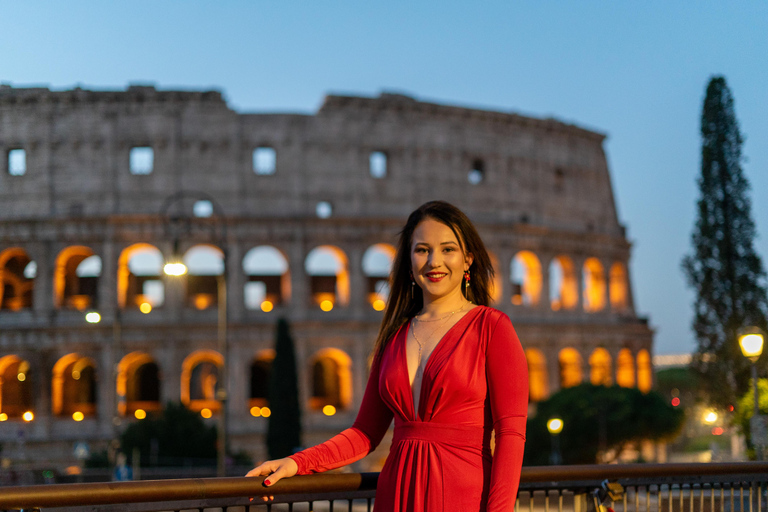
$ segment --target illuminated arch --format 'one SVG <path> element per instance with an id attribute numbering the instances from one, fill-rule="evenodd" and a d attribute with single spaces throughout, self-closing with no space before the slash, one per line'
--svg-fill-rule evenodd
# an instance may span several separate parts
<path id="1" fill-rule="evenodd" d="M 197 244 L 188 249 L 182 259 L 188 270 L 186 277 L 186 302 L 188 306 L 198 310 L 204 310 L 218 307 L 218 278 L 224 274 L 224 252 L 219 248 L 210 244 Z"/>
<path id="2" fill-rule="evenodd" d="M 160 393 L 159 369 L 153 358 L 145 352 L 136 351 L 128 354 L 122 358 L 118 365 L 118 372 L 116 384 L 116 390 L 118 398 L 118 410 L 121 415 L 132 415 L 136 410 L 141 409 L 145 411 L 157 411 L 161 410 Z"/>
<path id="3" fill-rule="evenodd" d="M 220 408 L 220 404 L 216 397 L 216 389 L 218 385 L 219 372 L 223 365 L 223 358 L 221 354 L 212 350 L 198 350 L 189 355 L 182 363 L 181 382 L 181 401 L 189 409 L 196 412 L 206 408 L 216 413 Z"/>
<path id="4" fill-rule="evenodd" d="M 524 250 L 517 253 L 513 259 L 511 265 L 512 299 L 512 303 L 516 305 L 534 306 L 539 304 L 541 295 L 542 285 L 542 271 L 541 264 L 537 256 L 532 251 Z"/>
<path id="5" fill-rule="evenodd" d="M 379 243 L 368 247 L 363 256 L 362 263 L 363 271 L 367 279 L 367 298 L 369 303 L 375 310 L 379 311 L 383 310 L 389 297 L 389 277 L 396 252 L 396 249 L 390 244 Z"/>
<path id="6" fill-rule="evenodd" d="M 630 388 L 635 386 L 635 365 L 631 350 L 628 348 L 623 348 L 618 352 L 616 359 L 616 383 L 620 386 Z"/>
<path id="7" fill-rule="evenodd" d="M 611 357 L 607 350 L 601 347 L 597 347 L 592 353 L 589 359 L 590 371 L 590 382 L 594 385 L 601 385 L 610 386 L 612 383 L 612 364 Z"/>
<path id="8" fill-rule="evenodd" d="M 340 248 L 329 245 L 323 245 L 315 248 L 308 254 L 305 263 L 305 270 L 310 278 L 312 302 L 322 308 L 330 302 L 330 309 L 335 305 L 348 306 L 350 294 L 349 283 L 348 260 L 345 253 Z"/>
<path id="9" fill-rule="evenodd" d="M 500 272 L 499 271 L 499 261 L 495 254 L 489 251 L 488 253 L 494 273 L 494 279 L 489 283 L 490 287 L 489 291 L 491 302 L 497 304 L 501 301 L 503 289 L 503 280 Z"/>
<path id="10" fill-rule="evenodd" d="M 153 308 L 161 306 L 164 301 L 164 284 L 162 278 L 163 256 L 159 249 L 153 245 L 146 243 L 138 243 L 125 248 L 121 253 L 118 260 L 117 279 L 117 300 L 120 308 L 138 308 L 144 303 L 148 304 Z"/>
<path id="11" fill-rule="evenodd" d="M 581 384 L 583 380 L 583 361 L 579 352 L 575 348 L 567 347 L 560 350 L 558 357 L 560 376 L 560 387 L 565 388 L 572 387 Z"/>
<path id="12" fill-rule="evenodd" d="M 267 349 L 259 352 L 253 360 L 250 366 L 250 383 L 249 408 L 257 407 L 261 408 L 269 405 L 268 399 L 269 391 L 269 382 L 273 363 L 275 356 L 275 351 L 271 349 Z"/>
<path id="13" fill-rule="evenodd" d="M 572 260 L 568 257 L 564 255 L 558 255 L 552 261 L 549 266 L 550 305 L 552 310 L 570 310 L 576 308 L 578 301 L 578 284 L 574 265 Z"/>
<path id="14" fill-rule="evenodd" d="M 55 363 L 52 374 L 52 413 L 56 416 L 67 416 L 79 411 L 86 417 L 94 416 L 96 412 L 96 365 L 93 359 L 72 353 L 62 357 Z"/>
<path id="15" fill-rule="evenodd" d="M 538 401 L 546 399 L 549 395 L 548 382 L 548 375 L 546 363 L 546 359 L 542 352 L 536 349 L 530 348 L 525 351 L 527 361 L 529 378 L 529 396 L 531 401 Z"/>
<path id="16" fill-rule="evenodd" d="M 320 410 L 326 405 L 331 405 L 339 409 L 345 409 L 351 406 L 352 394 L 351 359 L 344 351 L 334 348 L 326 348 L 317 352 L 311 359 L 312 392 L 309 404 L 311 409 Z"/>
<path id="17" fill-rule="evenodd" d="M 266 312 L 271 311 L 272 307 L 284 304 L 290 300 L 291 293 L 289 264 L 285 255 L 278 249 L 272 246 L 262 245 L 250 249 L 243 258 L 243 269 L 248 281 L 244 284 L 244 292 L 245 308 L 251 310 L 260 309 Z"/>
<path id="18" fill-rule="evenodd" d="M 639 390 L 645 393 L 649 392 L 651 390 L 653 383 L 653 371 L 651 359 L 649 352 L 643 349 L 638 352 L 636 359 L 637 363 L 637 386 Z"/>
<path id="19" fill-rule="evenodd" d="M 590 257 L 585 262 L 583 268 L 583 298 L 584 310 L 588 312 L 602 311 L 605 307 L 606 284 L 604 268 L 601 262 L 596 257 Z"/>
<path id="20" fill-rule="evenodd" d="M 34 404 L 32 384 L 32 377 L 29 363 L 15 355 L 7 355 L 0 358 L 0 413 L 6 414 L 8 418 L 20 418 L 27 411 L 34 411 Z"/>
<path id="21" fill-rule="evenodd" d="M 15 311 L 32 307 L 32 301 L 34 282 L 34 277 L 29 275 L 28 269 L 35 265 L 24 249 L 16 247 L 0 251 L 0 309 Z"/>
<path id="22" fill-rule="evenodd" d="M 610 271 L 609 292 L 611 308 L 617 311 L 626 311 L 628 307 L 628 281 L 626 268 L 623 263 L 615 262 L 611 267 Z"/>
<path id="23" fill-rule="evenodd" d="M 54 273 L 54 305 L 58 308 L 70 308 L 77 309 L 82 311 L 91 307 L 97 307 L 98 289 L 98 279 L 101 267 L 101 260 L 90 248 L 83 246 L 71 246 L 62 250 L 56 258 Z M 92 269 L 85 275 L 79 275 L 82 268 L 90 266 L 93 262 Z M 85 265 L 81 266 L 85 261 Z"/>

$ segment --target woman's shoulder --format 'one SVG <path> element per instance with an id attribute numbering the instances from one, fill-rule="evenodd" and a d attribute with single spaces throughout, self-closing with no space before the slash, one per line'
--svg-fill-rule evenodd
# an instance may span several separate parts
<path id="1" fill-rule="evenodd" d="M 493 326 L 500 322 L 503 322 L 511 324 L 511 320 L 507 314 L 499 310 L 489 306 L 477 305 L 472 309 L 477 311 L 477 318 L 478 320 Z"/>

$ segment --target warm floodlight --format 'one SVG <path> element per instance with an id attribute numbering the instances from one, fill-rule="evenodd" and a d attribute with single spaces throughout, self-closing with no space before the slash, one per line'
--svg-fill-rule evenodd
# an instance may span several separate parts
<path id="1" fill-rule="evenodd" d="M 170 261 L 165 264 L 163 269 L 165 274 L 171 276 L 181 276 L 187 273 L 187 266 L 183 263 L 179 261 Z"/>
<path id="2" fill-rule="evenodd" d="M 98 323 L 101 321 L 101 317 L 99 313 L 95 311 L 90 311 L 92 312 L 88 312 L 85 316 L 85 320 L 89 323 L 93 323 L 92 324 Z"/>
<path id="3" fill-rule="evenodd" d="M 558 434 L 562 431 L 563 427 L 563 420 L 559 418 L 551 418 L 547 423 L 547 427 L 549 432 L 554 435 Z"/>
<path id="4" fill-rule="evenodd" d="M 739 330 L 738 338 L 741 349 L 744 356 L 755 361 L 762 353 L 764 341 L 764 333 L 759 327 L 751 326 Z"/>
<path id="5" fill-rule="evenodd" d="M 714 411 L 711 410 L 706 412 L 703 418 L 703 420 L 706 424 L 710 425 L 715 423 L 716 422 L 718 418 L 718 414 Z"/>

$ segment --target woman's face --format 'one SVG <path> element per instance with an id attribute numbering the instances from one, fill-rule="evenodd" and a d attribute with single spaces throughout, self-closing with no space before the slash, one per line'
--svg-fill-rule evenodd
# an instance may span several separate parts
<path id="1" fill-rule="evenodd" d="M 456 291 L 460 292 L 460 287 L 463 283 L 464 273 L 471 266 L 473 259 L 472 254 L 465 254 L 459 241 L 451 228 L 446 225 L 431 218 L 427 218 L 418 224 L 414 231 L 411 246 L 411 269 L 416 284 L 422 289 L 425 299 L 431 301 L 447 296 Z"/>

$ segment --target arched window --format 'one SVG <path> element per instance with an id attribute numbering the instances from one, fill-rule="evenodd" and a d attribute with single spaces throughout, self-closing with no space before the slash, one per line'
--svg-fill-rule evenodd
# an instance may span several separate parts
<path id="1" fill-rule="evenodd" d="M 495 254 L 489 251 L 488 253 L 494 272 L 494 277 L 490 285 L 489 294 L 490 292 L 490 298 L 492 303 L 498 304 L 501 299 L 503 290 L 503 282 L 502 277 L 499 271 L 499 261 Z"/>
<path id="2" fill-rule="evenodd" d="M 134 414 L 137 410 L 150 411 L 157 411 L 161 409 L 159 368 L 150 355 L 143 352 L 133 352 L 124 356 L 118 365 L 117 388 L 119 414 L 126 415 Z"/>
<path id="3" fill-rule="evenodd" d="M 143 312 L 148 312 L 164 303 L 164 283 L 161 276 L 163 264 L 163 255 L 154 245 L 139 243 L 130 246 L 122 251 L 118 261 L 118 273 L 117 277 L 118 295 L 118 303 L 121 308 L 132 309 L 139 309 Z"/>
<path id="4" fill-rule="evenodd" d="M 627 273 L 626 268 L 621 262 L 616 262 L 611 266 L 610 273 L 610 282 L 609 289 L 610 301 L 612 309 L 616 311 L 626 311 L 628 307 Z"/>
<path id="5" fill-rule="evenodd" d="M 70 308 L 82 311 L 98 307 L 98 280 L 101 273 L 101 258 L 93 253 L 90 248 L 81 246 L 71 246 L 61 251 L 56 260 L 54 275 L 54 295 L 56 308 Z"/>
<path id="6" fill-rule="evenodd" d="M 312 303 L 324 311 L 329 311 L 337 305 L 346 306 L 349 302 L 349 284 L 348 261 L 344 252 L 337 247 L 326 245 L 313 249 L 308 255 L 305 261 L 305 270 L 310 279 L 310 284 Z"/>
<path id="7" fill-rule="evenodd" d="M 0 253 L 0 309 L 14 311 L 32 307 L 33 288 L 36 271 L 36 263 L 32 261 L 24 250 L 20 248 L 10 248 Z"/>
<path id="8" fill-rule="evenodd" d="M 634 361 L 631 350 L 627 348 L 623 348 L 619 352 L 616 359 L 616 383 L 620 386 L 630 388 L 635 386 L 635 368 Z"/>
<path id="9" fill-rule="evenodd" d="M 542 352 L 536 349 L 527 349 L 525 352 L 528 366 L 529 382 L 529 394 L 530 400 L 535 402 L 546 399 L 549 395 L 548 382 L 548 375 L 546 363 L 546 359 Z"/>
<path id="10" fill-rule="evenodd" d="M 34 410 L 34 405 L 31 372 L 29 362 L 14 355 L 7 355 L 0 358 L 0 413 L 3 419 L 21 418 L 25 412 Z"/>
<path id="11" fill-rule="evenodd" d="M 258 353 L 251 364 L 250 369 L 250 393 L 249 408 L 257 407 L 261 408 L 269 405 L 269 384 L 272 367 L 275 355 L 275 351 L 271 349 L 267 349 Z"/>
<path id="12" fill-rule="evenodd" d="M 246 309 L 253 310 L 259 309 L 266 312 L 270 311 L 276 306 L 281 305 L 290 298 L 290 275 L 288 262 L 284 255 L 277 249 L 271 246 L 258 246 L 248 251 L 243 260 L 243 269 L 247 277 L 247 281 L 244 286 L 244 299 Z"/>
<path id="13" fill-rule="evenodd" d="M 322 410 L 327 404 L 339 409 L 346 409 L 351 405 L 352 397 L 351 366 L 351 359 L 344 351 L 334 348 L 328 348 L 318 351 L 311 360 L 312 392 L 309 405 L 311 409 Z"/>
<path id="14" fill-rule="evenodd" d="M 198 310 L 204 310 L 217 307 L 218 303 L 218 280 L 224 273 L 223 251 L 212 245 L 202 244 L 191 247 L 185 254 L 183 260 L 188 269 L 187 278 L 187 288 L 186 292 L 187 304 L 191 307 Z"/>
<path id="15" fill-rule="evenodd" d="M 389 285 L 388 280 L 391 268 L 396 251 L 394 247 L 388 244 L 376 244 L 369 247 L 364 254 L 362 262 L 363 270 L 367 279 L 368 287 L 368 303 L 377 311 L 381 311 L 385 308 L 389 295 Z"/>
<path id="16" fill-rule="evenodd" d="M 601 347 L 597 347 L 593 352 L 589 359 L 590 371 L 590 382 L 594 385 L 601 385 L 610 386 L 612 383 L 612 366 L 611 357 L 607 350 Z"/>
<path id="17" fill-rule="evenodd" d="M 647 350 L 643 349 L 637 353 L 637 386 L 644 394 L 651 390 L 653 383 L 653 371 L 650 354 Z"/>
<path id="18" fill-rule="evenodd" d="M 515 305 L 534 306 L 539 304 L 542 286 L 542 274 L 541 263 L 534 253 L 530 251 L 521 251 L 513 258 L 511 266 L 512 302 Z"/>
<path id="19" fill-rule="evenodd" d="M 604 269 L 602 264 L 596 257 L 591 257 L 586 260 L 583 267 L 583 298 L 584 310 L 588 312 L 602 311 L 605 307 L 606 283 Z"/>
<path id="20" fill-rule="evenodd" d="M 215 412 L 219 411 L 220 405 L 216 398 L 216 390 L 219 383 L 219 370 L 223 365 L 223 357 L 217 352 L 210 350 L 198 350 L 189 355 L 182 364 L 181 383 L 181 402 L 191 410 L 200 411 L 205 408 Z"/>
<path id="21" fill-rule="evenodd" d="M 582 357 L 576 349 L 568 347 L 561 350 L 558 357 L 560 372 L 560 387 L 565 388 L 572 387 L 581 384 L 583 380 L 582 365 Z"/>
<path id="22" fill-rule="evenodd" d="M 83 357 L 76 353 L 71 353 L 58 360 L 53 369 L 52 388 L 52 411 L 55 416 L 68 416 L 79 412 L 86 417 L 95 416 L 97 400 L 96 369 L 95 363 L 91 358 Z"/>
<path id="23" fill-rule="evenodd" d="M 553 311 L 574 309 L 577 305 L 578 301 L 578 285 L 573 262 L 568 256 L 560 255 L 553 259 L 549 266 L 549 286 L 550 306 Z"/>

